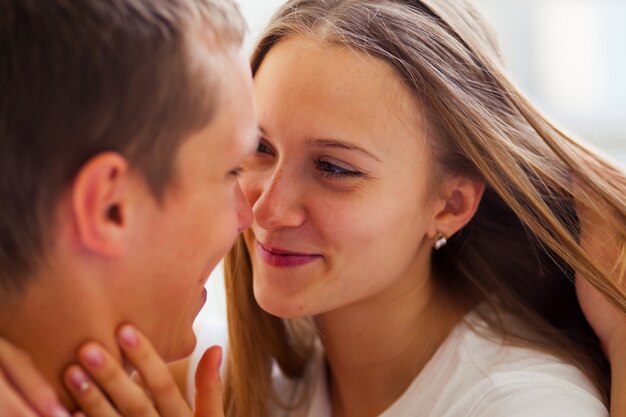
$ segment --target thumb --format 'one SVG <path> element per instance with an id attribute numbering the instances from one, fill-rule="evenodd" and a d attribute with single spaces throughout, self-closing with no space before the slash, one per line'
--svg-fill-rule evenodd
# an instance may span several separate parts
<path id="1" fill-rule="evenodd" d="M 204 353 L 198 365 L 195 376 L 195 399 L 193 417 L 223 417 L 223 392 L 221 380 L 219 372 L 222 360 L 222 349 L 218 346 L 213 346 Z"/>

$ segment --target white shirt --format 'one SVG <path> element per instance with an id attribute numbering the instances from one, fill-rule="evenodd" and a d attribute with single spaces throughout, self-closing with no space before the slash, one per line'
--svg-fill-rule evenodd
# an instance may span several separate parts
<path id="1" fill-rule="evenodd" d="M 609 417 L 608 412 L 591 382 L 575 367 L 547 354 L 531 349 L 504 345 L 493 339 L 482 336 L 465 323 L 470 322 L 474 328 L 487 326 L 475 314 L 469 313 L 465 322 L 458 324 L 432 358 L 397 401 L 379 416 L 382 417 Z M 287 411 L 277 406 L 273 408 L 271 415 L 275 417 L 332 417 L 327 387 L 322 348 L 316 351 L 303 379 L 296 383 L 284 377 L 276 366 L 273 373 L 273 381 L 276 392 L 283 402 L 293 404 L 305 392 L 307 400 L 301 403 L 296 409 Z M 192 357 L 192 371 L 196 366 L 204 350 L 215 343 L 226 347 L 227 338 L 224 325 L 204 322 L 198 325 L 198 345 Z M 193 371 L 191 373 L 189 396 L 193 399 Z"/>

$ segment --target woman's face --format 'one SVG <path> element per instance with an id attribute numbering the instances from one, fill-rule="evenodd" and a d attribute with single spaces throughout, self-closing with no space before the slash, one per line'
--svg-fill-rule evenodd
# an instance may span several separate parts
<path id="1" fill-rule="evenodd" d="M 262 140 L 257 152 L 247 163 L 241 178 L 242 191 L 253 206 L 255 220 L 244 236 L 253 263 L 255 296 L 262 308 L 274 315 L 290 318 L 324 313 L 340 308 L 378 300 L 392 300 L 428 283 L 431 240 L 437 231 L 433 219 L 438 200 L 433 188 L 432 164 L 426 145 L 427 126 L 421 110 L 398 78 L 386 64 L 363 54 L 329 44 L 296 37 L 281 41 L 269 51 L 255 77 L 254 84 Z"/>

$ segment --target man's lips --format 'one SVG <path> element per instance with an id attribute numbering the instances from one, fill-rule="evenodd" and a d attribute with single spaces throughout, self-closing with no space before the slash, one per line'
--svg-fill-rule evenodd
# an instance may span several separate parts
<path id="1" fill-rule="evenodd" d="M 208 297 L 208 293 L 206 288 L 204 286 L 200 294 L 198 305 L 199 303 L 198 312 L 202 309 L 206 302 Z"/>
<path id="2" fill-rule="evenodd" d="M 321 258 L 321 255 L 313 254 L 300 253 L 283 249 L 271 247 L 265 245 L 258 241 L 256 243 L 256 248 L 260 258 L 266 263 L 272 266 L 287 267 L 295 267 L 307 264 Z"/>

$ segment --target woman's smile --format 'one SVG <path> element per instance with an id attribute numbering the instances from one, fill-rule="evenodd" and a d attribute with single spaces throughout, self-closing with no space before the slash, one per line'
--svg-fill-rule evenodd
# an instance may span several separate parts
<path id="1" fill-rule="evenodd" d="M 256 245 L 258 255 L 264 262 L 272 266 L 281 267 L 296 267 L 308 264 L 322 258 L 321 255 L 301 253 L 278 248 L 266 245 L 257 240 Z"/>

